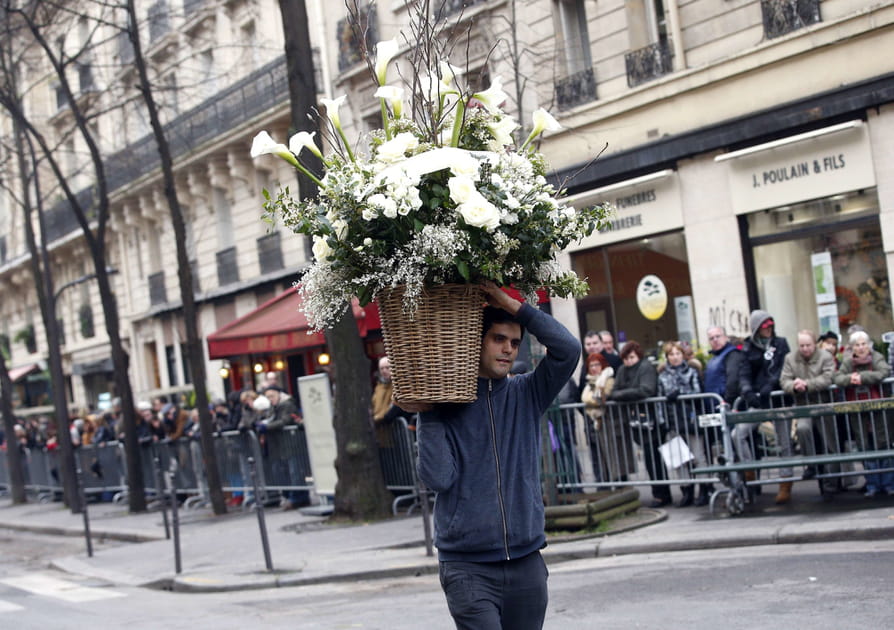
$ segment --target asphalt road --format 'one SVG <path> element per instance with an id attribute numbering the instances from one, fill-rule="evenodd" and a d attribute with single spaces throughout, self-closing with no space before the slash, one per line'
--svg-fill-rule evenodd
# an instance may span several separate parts
<path id="1" fill-rule="evenodd" d="M 760 547 L 640 555 L 572 561 L 551 567 L 550 588 L 551 596 L 546 628 L 555 630 L 664 629 L 763 629 L 810 630 L 890 627 L 894 541 Z M 219 630 L 255 628 L 348 629 L 443 629 L 453 628 L 435 576 L 229 593 L 184 594 L 106 584 L 60 573 L 47 567 L 53 554 L 82 553 L 81 541 L 0 530 L 0 627 L 22 630 L 102 628 Z"/>

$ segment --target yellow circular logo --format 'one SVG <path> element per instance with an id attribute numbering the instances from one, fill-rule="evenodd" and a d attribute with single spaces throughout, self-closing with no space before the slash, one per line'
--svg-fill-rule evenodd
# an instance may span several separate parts
<path id="1" fill-rule="evenodd" d="M 668 299 L 666 287 L 657 275 L 650 274 L 643 277 L 639 282 L 636 293 L 637 304 L 639 309 L 643 316 L 650 320 L 656 320 L 662 317 L 666 310 Z"/>

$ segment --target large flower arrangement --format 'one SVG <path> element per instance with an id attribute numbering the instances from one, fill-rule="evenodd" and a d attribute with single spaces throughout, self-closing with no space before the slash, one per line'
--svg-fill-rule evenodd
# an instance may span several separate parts
<path id="1" fill-rule="evenodd" d="M 386 85 L 386 70 L 399 49 L 396 39 L 378 43 L 375 70 L 379 86 L 374 95 L 380 100 L 383 128 L 370 134 L 366 148 L 357 152 L 346 139 L 338 112 L 346 97 L 323 101 L 333 151 L 324 157 L 311 133 L 299 132 L 286 145 L 277 143 L 264 131 L 255 136 L 251 157 L 272 153 L 282 157 L 317 183 L 319 191 L 315 199 L 299 201 L 286 188 L 264 205 L 269 213 L 280 215 L 285 226 L 313 238 L 314 263 L 305 271 L 300 287 L 305 314 L 313 330 L 332 326 L 356 296 L 363 306 L 383 290 L 405 284 L 403 308 L 412 316 L 424 287 L 445 283 L 493 281 L 501 286 L 513 286 L 530 298 L 539 288 L 558 296 L 584 295 L 588 286 L 572 272 L 562 269 L 555 258 L 558 252 L 604 225 L 607 210 L 597 206 L 578 211 L 556 199 L 557 191 L 545 178 L 546 164 L 531 143 L 544 131 L 562 128 L 543 108 L 534 113 L 532 130 L 517 148 L 513 135 L 520 125 L 500 108 L 507 96 L 498 77 L 486 91 L 471 93 L 461 91 L 456 70 L 444 62 L 425 76 L 415 73 L 409 91 L 415 103 L 413 116 L 404 115 L 404 88 Z M 318 179 L 300 160 L 309 151 L 323 161 L 325 175 Z"/>

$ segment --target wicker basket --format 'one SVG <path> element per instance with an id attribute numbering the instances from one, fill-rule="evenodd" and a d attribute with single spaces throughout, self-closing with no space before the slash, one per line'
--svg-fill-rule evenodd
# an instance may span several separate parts
<path id="1" fill-rule="evenodd" d="M 477 379 L 479 363 L 484 294 L 476 285 L 447 284 L 425 289 L 412 320 L 402 311 L 403 286 L 383 291 L 377 296 L 386 351 L 391 363 L 394 397 L 397 402 L 456 403 L 473 402 L 477 397 Z"/>

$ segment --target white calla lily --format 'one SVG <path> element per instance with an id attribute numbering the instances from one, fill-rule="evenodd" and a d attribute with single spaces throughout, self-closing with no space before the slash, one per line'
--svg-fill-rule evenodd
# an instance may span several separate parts
<path id="1" fill-rule="evenodd" d="M 376 44 L 376 56 L 375 71 L 378 82 L 380 86 L 384 85 L 387 81 L 387 66 L 397 53 L 399 49 L 398 39 L 382 40 Z"/>
<path id="2" fill-rule="evenodd" d="M 524 149 L 531 142 L 535 139 L 544 131 L 558 131 L 564 129 L 553 116 L 543 108 L 539 108 L 532 114 L 533 128 L 525 142 L 521 148 Z"/>
<path id="3" fill-rule="evenodd" d="M 496 113 L 500 111 L 500 105 L 508 99 L 508 95 L 502 88 L 501 78 L 498 76 L 493 81 L 490 87 L 486 90 L 479 93 L 473 94 L 473 98 L 479 102 L 491 113 Z"/>
<path id="4" fill-rule="evenodd" d="M 299 131 L 290 138 L 288 147 L 291 152 L 297 156 L 300 155 L 301 151 L 305 148 L 322 160 L 322 154 L 319 148 L 314 141 L 315 132 L 311 133 L 304 131 Z"/>
<path id="5" fill-rule="evenodd" d="M 401 117 L 403 108 L 403 99 L 405 91 L 403 88 L 395 86 L 385 85 L 378 88 L 375 93 L 376 97 L 388 101 L 390 105 L 395 118 Z"/>
<path id="6" fill-rule="evenodd" d="M 252 158 L 256 158 L 262 155 L 271 154 L 276 155 L 297 166 L 297 160 L 287 146 L 281 143 L 276 143 L 267 131 L 262 131 L 257 134 L 253 140 L 250 154 Z"/>
<path id="7" fill-rule="evenodd" d="M 334 99 L 321 98 L 320 101 L 326 109 L 326 116 L 338 130 L 341 128 L 341 123 L 339 114 L 339 110 L 347 98 L 346 94 Z"/>

